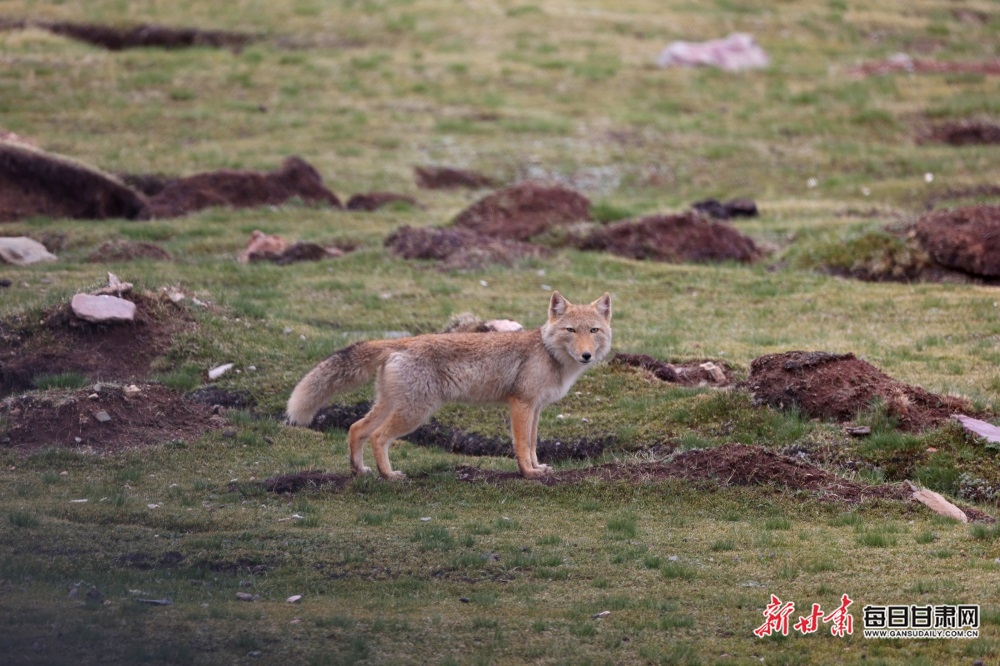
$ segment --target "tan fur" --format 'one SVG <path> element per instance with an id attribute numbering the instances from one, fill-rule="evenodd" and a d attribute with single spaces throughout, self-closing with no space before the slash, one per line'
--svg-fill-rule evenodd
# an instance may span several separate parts
<path id="1" fill-rule="evenodd" d="M 308 373 L 293 390 L 287 406 L 288 422 L 306 427 L 333 395 L 364 385 L 375 375 L 376 395 L 372 411 L 351 426 L 348 438 L 352 471 L 360 475 L 371 471 L 363 463 L 363 443 L 369 438 L 379 473 L 389 479 L 405 478 L 403 474 L 392 470 L 388 456 L 390 443 L 420 427 L 441 405 L 451 402 L 480 403 L 507 403 L 511 411 L 511 427 L 516 458 L 522 475 L 531 479 L 545 474 L 549 467 L 538 463 L 536 450 L 538 421 L 541 409 L 563 397 L 582 372 L 604 358 L 611 349 L 611 299 L 607 293 L 589 305 L 576 306 L 554 291 L 551 298 L 547 323 L 534 331 L 432 334 L 401 339 L 360 342 L 334 353 Z"/>

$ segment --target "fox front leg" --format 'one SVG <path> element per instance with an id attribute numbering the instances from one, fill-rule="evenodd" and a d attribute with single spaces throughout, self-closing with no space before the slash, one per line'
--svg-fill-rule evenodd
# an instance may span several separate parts
<path id="1" fill-rule="evenodd" d="M 512 435 L 515 454 L 520 472 L 526 478 L 532 479 L 541 477 L 545 474 L 545 470 L 536 468 L 532 461 L 532 457 L 534 444 L 531 438 L 533 431 L 533 417 L 535 410 L 534 405 L 512 398 L 510 402 Z"/>

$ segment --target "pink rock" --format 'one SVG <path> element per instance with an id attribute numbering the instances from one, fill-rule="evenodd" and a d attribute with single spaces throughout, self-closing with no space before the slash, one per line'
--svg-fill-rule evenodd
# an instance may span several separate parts
<path id="1" fill-rule="evenodd" d="M 95 323 L 120 322 L 133 321 L 136 309 L 135 304 L 130 301 L 113 296 L 107 295 L 76 294 L 71 301 L 71 307 L 73 312 L 78 318 Z"/>

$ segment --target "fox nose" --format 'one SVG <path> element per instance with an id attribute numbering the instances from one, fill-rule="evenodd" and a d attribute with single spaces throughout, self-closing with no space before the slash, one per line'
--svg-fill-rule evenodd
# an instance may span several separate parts
<path id="1" fill-rule="evenodd" d="M 584 352 L 582 355 L 582 359 L 584 362 L 588 362 L 592 359 L 592 354 L 588 352 Z"/>

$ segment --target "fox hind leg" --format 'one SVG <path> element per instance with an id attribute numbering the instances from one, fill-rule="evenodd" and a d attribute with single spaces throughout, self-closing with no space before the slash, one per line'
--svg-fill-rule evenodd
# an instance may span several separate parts
<path id="1" fill-rule="evenodd" d="M 355 475 L 369 474 L 372 470 L 364 465 L 363 454 L 364 443 L 386 419 L 391 413 L 391 407 L 384 401 L 377 398 L 375 403 L 370 411 L 361 419 L 353 424 L 349 430 L 348 440 L 350 453 L 349 457 L 352 470 Z"/>
<path id="2" fill-rule="evenodd" d="M 404 473 L 392 470 L 388 452 L 392 441 L 411 432 L 421 425 L 434 410 L 433 408 L 418 410 L 397 408 L 391 412 L 383 422 L 374 431 L 370 439 L 372 449 L 380 475 L 384 478 L 392 480 L 400 480 L 406 478 Z"/>

